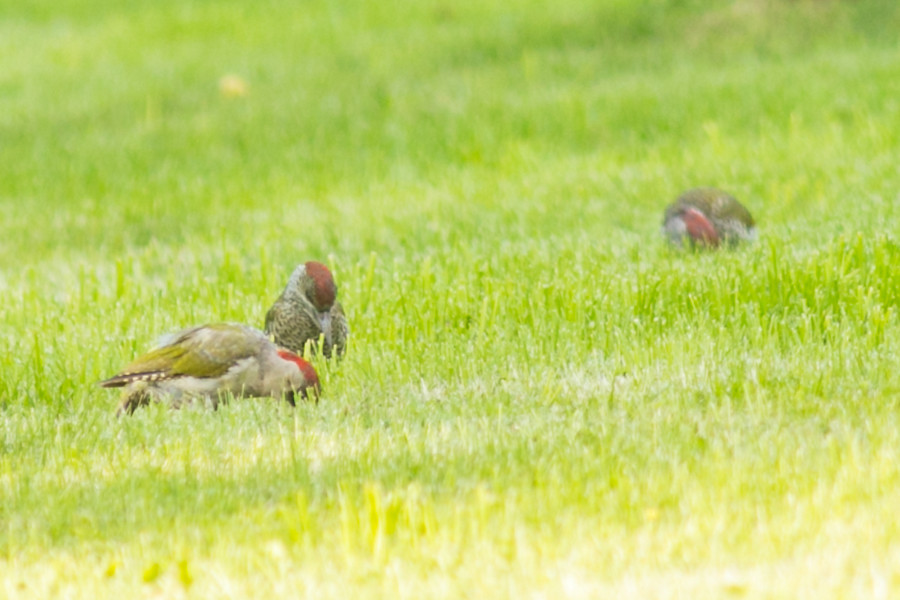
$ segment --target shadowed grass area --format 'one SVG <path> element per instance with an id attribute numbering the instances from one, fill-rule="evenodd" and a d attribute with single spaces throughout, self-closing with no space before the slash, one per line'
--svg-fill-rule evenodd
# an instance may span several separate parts
<path id="1" fill-rule="evenodd" d="M 781 2 L 777 0 L 544 2 L 310 2 L 295 5 L 237 2 L 31 2 L 1 5 L 0 34 L 0 466 L 0 597 L 432 597 L 544 595 L 548 597 L 889 597 L 900 584 L 895 510 L 900 494 L 898 224 L 900 90 L 896 38 L 900 9 L 887 0 Z M 237 401 L 216 411 L 149 408 L 116 420 L 116 395 L 96 385 L 168 331 L 215 320 L 260 325 L 296 262 L 323 259 L 335 273 L 351 327 L 350 349 L 340 365 L 316 361 L 325 392 L 321 403 L 290 408 L 269 400 Z M 659 231 L 665 204 L 697 184 L 722 186 L 746 204 L 760 225 L 759 241 L 732 253 L 685 253 L 666 248 Z"/>

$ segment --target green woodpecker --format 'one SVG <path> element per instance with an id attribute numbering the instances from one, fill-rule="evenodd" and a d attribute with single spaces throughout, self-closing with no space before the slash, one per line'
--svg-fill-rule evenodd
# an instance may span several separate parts
<path id="1" fill-rule="evenodd" d="M 722 244 L 733 246 L 743 241 L 752 240 L 755 236 L 755 223 L 748 210 L 732 196 L 719 189 L 708 187 L 688 190 L 679 196 L 675 202 L 666 208 L 663 226 L 663 232 L 673 244 L 680 246 L 686 241 L 692 246 L 715 248 Z"/>
<path id="2" fill-rule="evenodd" d="M 296 267 L 291 275 L 283 292 L 268 311 L 265 318 L 265 332 L 272 335 L 276 344 L 302 356 L 307 342 L 311 342 L 311 350 L 316 351 L 321 336 L 323 353 L 329 359 L 335 352 L 339 357 L 344 353 L 349 332 L 347 321 L 340 303 L 336 302 L 337 288 L 332 275 L 328 268 L 320 262 L 310 261 Z"/>
<path id="3" fill-rule="evenodd" d="M 164 337 L 158 347 L 139 357 L 114 376 L 99 383 L 103 388 L 124 387 L 119 413 L 132 413 L 138 407 L 149 403 L 165 401 L 175 408 L 192 401 L 210 401 L 215 408 L 219 401 L 228 397 L 283 397 L 293 406 L 296 393 L 305 399 L 311 396 L 317 400 L 320 391 L 318 377 L 313 367 L 301 357 L 279 348 L 261 331 L 244 325 L 228 323 L 220 323 L 194 327 Z"/>

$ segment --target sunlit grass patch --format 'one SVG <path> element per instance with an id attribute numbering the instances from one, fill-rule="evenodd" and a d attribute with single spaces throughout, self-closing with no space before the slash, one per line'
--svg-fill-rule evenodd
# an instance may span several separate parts
<path id="1" fill-rule="evenodd" d="M 900 487 L 898 216 L 897 8 L 890 2 L 572 2 L 561 4 L 469 2 L 365 5 L 354 1 L 304 4 L 35 2 L 15 6 L 0 26 L 0 160 L 0 590 L 4 597 L 602 597 L 890 597 L 898 587 L 895 511 Z M 340 363 L 314 359 L 325 390 L 321 402 L 294 407 L 269 399 L 235 401 L 215 411 L 152 406 L 115 419 L 116 394 L 96 386 L 167 332 L 208 322 L 235 321 L 259 326 L 295 264 L 314 258 L 333 269 L 352 330 L 347 355 Z M 729 252 L 680 252 L 666 246 L 660 233 L 663 208 L 685 188 L 716 184 L 740 198 L 760 224 L 757 242 Z"/>

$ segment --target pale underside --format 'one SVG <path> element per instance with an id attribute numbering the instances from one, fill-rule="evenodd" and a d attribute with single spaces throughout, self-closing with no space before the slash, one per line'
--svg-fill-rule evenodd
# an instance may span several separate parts
<path id="1" fill-rule="evenodd" d="M 119 413 L 132 412 L 140 406 L 155 402 L 164 402 L 175 408 L 198 402 L 216 408 L 220 401 L 226 401 L 231 397 L 258 397 L 271 396 L 273 391 L 279 387 L 285 390 L 289 390 L 288 376 L 283 378 L 284 384 L 273 388 L 272 382 L 263 378 L 258 361 L 253 358 L 244 358 L 237 361 L 220 377 L 211 378 L 182 376 L 152 381 L 135 381 L 124 387 Z"/>

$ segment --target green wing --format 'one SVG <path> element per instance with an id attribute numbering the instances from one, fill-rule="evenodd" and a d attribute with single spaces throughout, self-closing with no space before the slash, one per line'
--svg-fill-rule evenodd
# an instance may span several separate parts
<path id="1" fill-rule="evenodd" d="M 331 310 L 331 322 L 333 343 L 334 349 L 339 358 L 345 353 L 346 343 L 349 333 L 349 329 L 346 317 L 340 302 L 335 302 Z"/>
<path id="2" fill-rule="evenodd" d="M 677 204 L 693 206 L 698 209 L 709 217 L 722 220 L 733 219 L 748 227 L 754 227 L 754 221 L 748 210 L 735 198 L 726 192 L 715 188 L 694 188 L 683 193 L 677 200 Z"/>
<path id="3" fill-rule="evenodd" d="M 221 376 L 239 360 L 252 355 L 257 351 L 260 338 L 265 339 L 262 334 L 243 326 L 231 324 L 214 324 L 188 329 L 174 334 L 161 346 L 137 358 L 117 375 L 101 383 L 106 387 L 117 387 L 138 380 L 157 380 L 188 376 L 208 378 Z"/>

